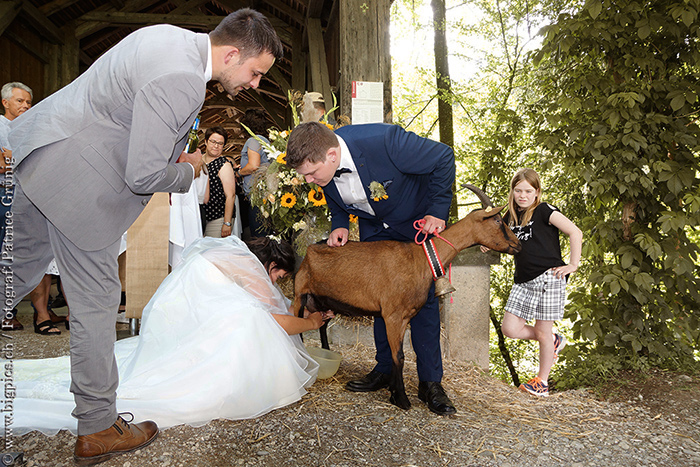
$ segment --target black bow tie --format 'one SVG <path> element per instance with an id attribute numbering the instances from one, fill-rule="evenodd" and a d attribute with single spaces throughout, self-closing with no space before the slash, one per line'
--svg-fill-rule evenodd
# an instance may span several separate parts
<path id="1" fill-rule="evenodd" d="M 347 168 L 339 168 L 339 169 L 335 171 L 334 177 L 339 177 L 343 174 L 352 172 L 351 169 Z"/>

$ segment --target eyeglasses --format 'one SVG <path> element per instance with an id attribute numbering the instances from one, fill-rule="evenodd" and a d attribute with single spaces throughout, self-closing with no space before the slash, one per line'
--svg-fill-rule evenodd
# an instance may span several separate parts
<path id="1" fill-rule="evenodd" d="M 226 142 L 222 142 L 211 140 L 211 139 L 206 142 L 214 146 L 218 146 L 223 147 L 225 143 Z"/>

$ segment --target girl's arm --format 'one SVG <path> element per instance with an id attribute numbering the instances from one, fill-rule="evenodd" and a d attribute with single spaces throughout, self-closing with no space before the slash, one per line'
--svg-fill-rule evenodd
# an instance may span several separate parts
<path id="1" fill-rule="evenodd" d="M 582 247 L 582 231 L 572 222 L 560 212 L 556 211 L 550 215 L 549 223 L 557 228 L 569 237 L 570 245 L 570 253 L 569 264 L 552 269 L 556 277 L 561 278 L 576 271 L 580 262 Z"/>
<path id="2" fill-rule="evenodd" d="M 333 313 L 321 313 L 319 312 L 309 313 L 305 311 L 306 317 L 302 318 L 290 315 L 274 314 L 272 315 L 281 327 L 290 335 L 300 334 L 300 333 L 320 328 L 325 320 L 333 317 Z"/>

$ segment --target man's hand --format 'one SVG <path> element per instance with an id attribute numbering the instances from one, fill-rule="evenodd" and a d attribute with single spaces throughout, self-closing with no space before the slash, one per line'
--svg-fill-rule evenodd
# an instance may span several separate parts
<path id="1" fill-rule="evenodd" d="M 194 178 L 198 177 L 201 171 L 203 164 L 203 156 L 200 150 L 198 149 L 193 153 L 189 153 L 183 152 L 178 159 L 178 163 L 188 162 L 193 166 L 195 171 Z"/>
<path id="2" fill-rule="evenodd" d="M 5 173 L 11 168 L 12 164 L 12 151 L 3 147 L 0 150 L 0 173 Z"/>
<path id="3" fill-rule="evenodd" d="M 327 243 L 329 246 L 334 247 L 342 246 L 347 243 L 348 239 L 349 233 L 348 229 L 344 228 L 338 228 L 333 230 L 328 238 Z"/>
<path id="4" fill-rule="evenodd" d="M 445 221 L 430 215 L 427 215 L 424 217 L 425 223 L 421 231 L 426 234 L 430 234 L 441 233 L 445 228 Z"/>

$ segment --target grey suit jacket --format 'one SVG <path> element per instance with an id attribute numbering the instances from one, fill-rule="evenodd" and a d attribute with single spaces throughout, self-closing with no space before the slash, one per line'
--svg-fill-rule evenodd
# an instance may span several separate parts
<path id="1" fill-rule="evenodd" d="M 9 139 L 16 162 L 16 177 L 26 195 L 61 232 L 78 247 L 87 251 L 103 249 L 116 241 L 135 220 L 154 192 L 186 192 L 194 178 L 191 164 L 174 164 L 184 148 L 188 131 L 204 101 L 206 91 L 205 70 L 208 59 L 208 36 L 168 25 L 159 25 L 140 29 L 132 33 L 102 56 L 84 73 L 70 84 L 40 102 L 12 122 Z"/>

